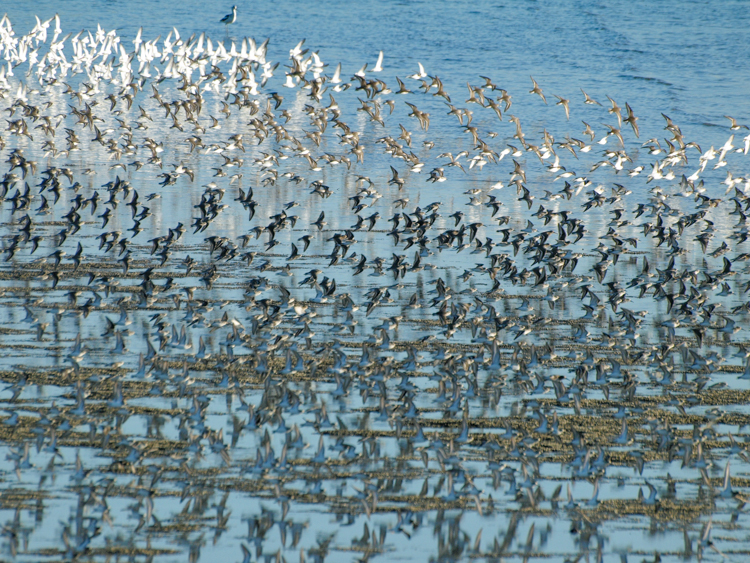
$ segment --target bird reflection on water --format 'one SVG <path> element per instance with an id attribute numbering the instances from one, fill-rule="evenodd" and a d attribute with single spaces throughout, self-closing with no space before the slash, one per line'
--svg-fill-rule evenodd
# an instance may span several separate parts
<path id="1" fill-rule="evenodd" d="M 482 68 L 467 77 L 468 100 L 423 66 L 390 89 L 387 54 L 381 51 L 372 71 L 364 65 L 349 79 L 299 41 L 283 66 L 268 59 L 268 42 L 183 38 L 176 29 L 163 40 L 136 38 L 133 51 L 114 31 L 64 35 L 57 16 L 18 37 L 6 17 L 0 23 L 4 66 L 0 78 L 7 125 L 0 141 L 5 162 L 2 287 L 4 349 L 1 439 L 7 461 L 1 501 L 6 554 L 19 559 L 199 558 L 215 550 L 245 561 L 391 556 L 395 550 L 441 559 L 612 558 L 628 552 L 643 555 L 647 541 L 622 546 L 607 542 L 611 526 L 629 526 L 646 536 L 656 527 L 671 539 L 656 559 L 708 558 L 745 550 L 726 538 L 744 517 L 746 486 L 731 473 L 746 473 L 747 289 L 746 216 L 750 178 L 743 178 L 750 139 L 742 120 L 727 116 L 725 143 L 717 149 L 689 136 L 666 114 L 658 125 L 636 117 L 637 99 L 604 107 L 586 93 L 547 105 L 542 83 L 501 85 Z M 722 525 L 721 547 L 710 533 Z"/>

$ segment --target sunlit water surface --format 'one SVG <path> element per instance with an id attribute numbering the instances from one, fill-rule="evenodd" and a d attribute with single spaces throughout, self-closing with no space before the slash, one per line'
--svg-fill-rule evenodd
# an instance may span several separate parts
<path id="1" fill-rule="evenodd" d="M 140 561 L 291 560 L 527 560 L 651 558 L 661 552 L 662 561 L 747 557 L 747 336 L 745 229 L 748 129 L 731 130 L 726 114 L 750 123 L 750 16 L 744 3 L 472 3 L 468 2 L 242 3 L 231 27 L 218 22 L 232 7 L 193 2 L 37 2 L 5 8 L 16 40 L 59 13 L 66 60 L 74 61 L 73 41 L 91 37 L 94 60 L 57 74 L 55 83 L 3 51 L 5 127 L 0 155 L 12 168 L 14 150 L 36 166 L 8 170 L 2 216 L 3 261 L 0 265 L 0 374 L 4 382 L 0 480 L 3 557 L 21 561 L 128 558 Z M 259 83 L 265 67 L 269 82 L 244 97 L 227 81 L 242 58 L 209 62 L 208 43 L 239 51 L 250 36 L 268 49 L 252 69 Z M 329 81 L 340 63 L 345 92 L 328 81 L 318 101 L 286 74 L 292 71 L 290 52 L 303 39 L 301 64 L 315 52 Z M 161 54 L 178 36 L 193 56 L 193 93 L 177 76 L 157 79 L 176 58 Z M 121 73 L 139 30 L 161 53 L 147 65 L 136 53 L 125 81 Z M 441 81 L 453 107 L 473 112 L 461 122 L 435 87 L 420 91 L 419 65 Z M 366 64 L 365 80 L 382 79 L 392 91 L 369 95 L 352 76 Z M 637 115 L 640 137 L 614 114 L 608 96 Z M 512 106 L 498 100 L 503 117 L 477 103 L 479 86 L 487 99 L 510 93 Z M 200 88 L 202 105 L 192 124 L 182 103 Z M 31 40 L 41 57 L 49 51 L 55 24 L 51 19 L 47 41 Z M 405 101 L 431 115 L 424 131 Z M 50 169 L 70 169 L 53 193 Z M 109 32 L 120 45 L 96 59 Z M 359 109 L 379 105 L 382 125 Z M 685 158 L 668 159 L 679 135 Z M 395 157 L 386 136 L 414 160 Z M 48 116 L 57 133 L 44 132 L 39 116 Z M 397 75 L 413 93 L 398 96 Z M 531 92 L 533 75 L 548 102 Z M 606 124 L 620 129 L 624 143 L 608 133 Z M 439 166 L 446 181 L 427 181 Z M 571 101 L 567 116 L 554 94 Z M 253 205 L 237 201 L 252 188 Z M 383 71 L 371 73 L 382 49 Z M 581 89 L 603 105 L 585 104 Z M 314 268 L 318 284 L 302 284 Z M 345 255 L 333 237 L 347 237 Z M 731 492 L 722 481 L 729 463 Z M 391 182 L 393 165 L 404 185 Z M 14 129 L 23 117 L 29 134 Z M 323 279 L 336 281 L 327 296 Z"/>

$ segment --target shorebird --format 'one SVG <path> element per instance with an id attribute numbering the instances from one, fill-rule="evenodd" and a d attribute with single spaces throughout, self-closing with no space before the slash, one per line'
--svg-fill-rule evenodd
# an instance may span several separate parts
<path id="1" fill-rule="evenodd" d="M 32 33 L 14 33 L 6 16 L 0 20 L 0 40 L 7 63 L 0 70 L 0 102 L 6 118 L 0 137 L 1 252 L 4 364 L 1 444 L 18 477 L 13 489 L 33 489 L 39 525 L 47 525 L 46 498 L 74 501 L 55 548 L 65 559 L 84 558 L 103 548 L 102 527 L 121 524 L 121 511 L 109 512 L 110 499 L 127 499 L 136 523 L 124 527 L 123 545 L 139 545 L 176 518 L 209 522 L 215 541 L 229 528 L 237 495 L 250 497 L 243 559 L 268 552 L 271 528 L 282 534 L 276 557 L 291 546 L 323 560 L 331 542 L 299 512 L 299 503 L 333 504 L 343 524 L 364 527 L 351 546 L 368 554 L 388 552 L 422 528 L 426 505 L 435 515 L 436 553 L 497 560 L 509 554 L 526 516 L 570 519 L 570 530 L 585 539 L 600 533 L 584 509 L 609 506 L 614 487 L 639 493 L 616 501 L 643 513 L 666 508 L 684 483 L 710 492 L 679 501 L 708 520 L 718 507 L 745 503 L 746 483 L 729 475 L 749 462 L 744 443 L 727 429 L 733 419 L 742 423 L 744 381 L 750 378 L 747 341 L 750 186 L 746 165 L 750 135 L 733 144 L 741 125 L 729 116 L 730 138 L 706 116 L 682 131 L 676 119 L 652 121 L 654 105 L 603 108 L 583 91 L 584 130 L 561 127 L 560 110 L 521 102 L 508 128 L 501 118 L 524 83 L 499 86 L 485 75 L 480 86 L 419 67 L 417 89 L 381 74 L 383 58 L 343 81 L 340 72 L 364 54 L 354 45 L 339 63 L 295 40 L 287 62 L 273 60 L 266 41 L 219 42 L 205 34 L 148 39 L 141 28 L 132 42 L 104 30 L 64 38 L 57 20 L 38 21 Z M 463 529 L 467 510 L 492 524 L 493 513 L 508 516 L 508 531 L 493 544 Z M 8 553 L 29 534 L 25 509 L 2 525 Z M 530 526 L 523 550 L 543 551 L 548 531 Z M 681 460 L 680 482 L 655 470 L 653 459 Z M 178 483 L 184 510 L 179 515 L 158 500 Z M 72 495 L 58 495 L 53 481 L 67 474 L 74 484 Z M 467 82 L 468 99 L 451 102 L 450 85 Z M 56 402 L 31 396 L 32 383 L 43 384 Z M 572 497 L 583 478 L 595 486 L 591 496 Z M 202 543 L 199 533 L 185 549 L 196 560 Z M 502 416 L 501 432 L 488 430 L 487 416 Z M 560 462 L 560 472 L 538 471 L 541 462 Z M 709 524 L 699 542 L 701 549 L 713 546 Z M 696 532 L 687 530 L 686 555 L 692 553 Z M 712 462 L 725 468 L 722 481 L 709 469 Z M 242 485 L 244 472 L 263 487 Z M 547 100 L 534 78 L 531 93 Z M 236 22 L 236 5 L 222 23 Z M 590 123 L 607 132 L 598 141 Z M 651 138 L 641 145 L 639 125 Z M 567 114 L 570 101 L 555 95 Z M 580 542 L 581 559 L 592 542 Z"/>
<path id="2" fill-rule="evenodd" d="M 224 16 L 224 17 L 219 21 L 227 26 L 236 22 L 237 16 L 237 6 L 233 4 L 231 13 Z"/>
<path id="3" fill-rule="evenodd" d="M 533 88 L 528 92 L 530 93 L 538 95 L 543 101 L 546 105 L 547 104 L 546 99 L 544 95 L 542 90 L 537 83 L 533 78 L 534 77 L 530 77 L 532 81 L 533 85 Z"/>

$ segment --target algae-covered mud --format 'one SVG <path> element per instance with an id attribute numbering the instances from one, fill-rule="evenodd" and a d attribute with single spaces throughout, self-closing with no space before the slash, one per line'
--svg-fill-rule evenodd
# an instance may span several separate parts
<path id="1" fill-rule="evenodd" d="M 211 16 L 211 31 L 121 34 L 112 28 L 66 29 L 64 15 L 22 29 L 8 15 L 0 21 L 0 201 L 0 523 L 0 559 L 14 561 L 625 561 L 744 560 L 749 555 L 750 287 L 747 215 L 750 211 L 750 116 L 716 100 L 700 115 L 654 102 L 652 89 L 608 90 L 603 82 L 569 83 L 465 65 L 460 75 L 394 53 L 352 51 L 344 63 L 299 37 L 273 42 L 244 34 L 241 8 Z"/>

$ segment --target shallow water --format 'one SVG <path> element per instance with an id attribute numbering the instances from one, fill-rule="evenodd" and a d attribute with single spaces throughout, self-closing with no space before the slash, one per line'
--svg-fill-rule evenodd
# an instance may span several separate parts
<path id="1" fill-rule="evenodd" d="M 82 63 L 52 84 L 26 62 L 6 64 L 4 162 L 19 150 L 36 170 L 10 169 L 2 210 L 0 280 L 1 394 L 0 450 L 4 557 L 19 560 L 243 560 L 243 546 L 254 560 L 494 560 L 642 558 L 740 560 L 747 554 L 747 378 L 746 246 L 735 206 L 746 207 L 748 129 L 730 130 L 725 113 L 750 124 L 748 15 L 742 4 L 590 4 L 362 3 L 355 12 L 346 3 L 297 4 L 239 4 L 239 22 L 226 28 L 202 2 L 37 3 L 7 11 L 17 40 L 58 10 L 63 33 L 114 29 L 127 56 L 140 26 L 144 42 L 205 34 L 214 47 L 270 38 L 265 60 L 279 67 L 242 109 L 227 82 L 234 60 L 214 61 L 224 77 L 210 84 L 196 68 L 190 78 L 200 82 L 202 105 L 191 125 L 178 78 L 157 79 L 170 63 L 153 59 L 139 92 L 117 75 Z M 360 109 L 367 96 L 355 78 L 346 92 L 329 89 L 316 101 L 302 87 L 284 88 L 294 46 L 305 38 L 303 62 L 316 51 L 330 80 L 339 61 L 344 82 L 384 50 L 383 72 L 364 74 L 397 90 L 398 75 L 414 93 L 378 93 L 382 126 Z M 471 124 L 488 149 L 483 154 L 441 96 L 419 90 L 418 62 L 441 79 L 454 107 L 473 111 Z M 484 81 L 486 75 L 513 98 L 501 121 L 490 107 L 466 101 Z M 671 118 L 689 147 L 655 179 L 653 165 L 667 160 L 667 138 L 678 144 L 661 114 Z M 603 126 L 618 124 L 607 95 L 638 116 L 639 137 L 623 122 L 621 143 Z M 360 163 L 334 119 L 333 100 L 364 153 Z M 688 183 L 712 145 L 718 152 L 733 134 L 733 146 Z M 425 165 L 421 170 L 386 152 L 385 136 Z M 519 199 L 514 162 L 523 170 L 531 204 Z M 31 107 L 58 124 L 54 136 L 39 128 Z M 405 101 L 430 114 L 429 131 L 422 130 Z M 201 230 L 199 206 L 208 198 L 216 216 Z M 406 227 L 405 213 L 416 223 L 436 212 L 423 233 Z M 331 240 L 348 232 L 354 238 L 344 256 Z M 669 244 L 644 231 L 645 223 L 673 234 Z M 519 118 L 526 143 L 542 150 L 524 150 L 510 116 Z M 559 145 L 570 137 L 587 141 L 574 153 Z M 177 117 L 176 124 L 153 95 L 152 83 Z M 57 195 L 43 182 L 62 168 Z M 530 93 L 532 76 L 541 85 L 548 103 Z M 254 215 L 237 198 L 253 189 Z M 579 258 L 575 268 L 554 258 L 553 251 Z M 267 228 L 282 211 L 287 217 L 270 238 Z M 438 238 L 463 227 L 464 233 L 446 245 Z M 54 19 L 38 54 L 46 54 L 52 39 Z M 571 99 L 567 118 L 553 93 Z M 336 290 L 322 296 L 323 278 L 335 280 Z M 120 63 L 119 49 L 94 61 Z M 580 87 L 604 105 L 584 105 Z M 23 116 L 30 136 L 10 130 Z M 321 270 L 316 283 L 302 284 L 311 269 Z M 583 120 L 596 130 L 594 142 L 583 134 Z M 447 181 L 425 181 L 440 166 Z M 97 121 L 75 118 L 89 106 Z M 729 464 L 733 496 L 722 483 Z M 392 165 L 405 187 L 390 184 Z M 411 147 L 406 146 L 399 124 L 411 132 Z M 315 181 L 328 187 L 330 195 L 315 193 Z M 594 269 L 609 261 L 601 280 Z M 63 50 L 73 62 L 72 39 Z M 195 135 L 204 146 L 190 151 Z"/>

